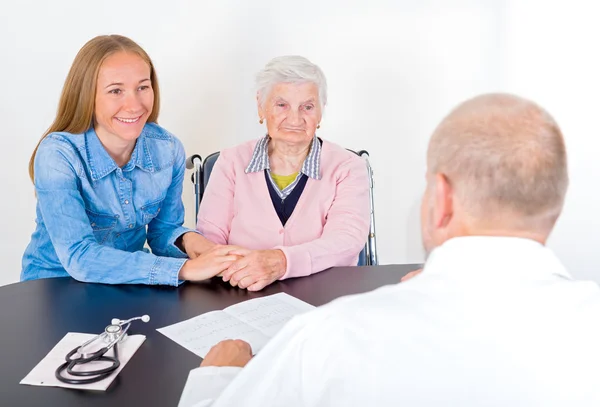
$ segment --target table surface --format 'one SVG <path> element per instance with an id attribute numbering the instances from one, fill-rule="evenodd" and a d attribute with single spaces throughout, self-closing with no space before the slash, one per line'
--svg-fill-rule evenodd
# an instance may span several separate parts
<path id="1" fill-rule="evenodd" d="M 17 406 L 59 405 L 64 406 L 84 405 L 89 406 L 107 405 L 114 406 L 176 406 L 190 370 L 198 366 L 201 359 L 161 334 L 156 329 L 249 299 L 284 292 L 318 307 L 340 296 L 369 291 L 384 285 L 396 283 L 408 272 L 417 269 L 420 265 L 388 265 L 382 266 L 333 268 L 311 276 L 277 282 L 255 294 L 232 287 L 218 279 L 193 284 L 187 283 L 178 288 L 158 286 L 88 284 L 78 282 L 70 278 L 55 278 L 29 281 L 0 287 L 0 405 Z M 100 333 L 113 317 L 124 319 L 144 314 L 151 315 L 150 323 L 133 323 L 130 333 L 146 334 L 146 340 L 113 382 L 106 392 L 20 385 L 20 381 L 36 366 L 67 332 Z"/>

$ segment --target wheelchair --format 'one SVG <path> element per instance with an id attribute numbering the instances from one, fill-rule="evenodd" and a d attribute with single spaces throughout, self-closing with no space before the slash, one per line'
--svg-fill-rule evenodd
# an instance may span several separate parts
<path id="1" fill-rule="evenodd" d="M 193 170 L 191 180 L 194 185 L 195 201 L 195 219 L 197 219 L 200 205 L 205 189 L 207 185 L 213 168 L 221 152 L 215 152 L 207 156 L 203 161 L 200 155 L 195 154 L 187 158 L 186 163 L 186 168 Z M 373 173 L 369 158 L 369 153 L 365 150 L 361 150 L 357 152 L 347 149 L 364 159 L 368 171 L 370 206 L 370 227 L 365 246 L 361 251 L 359 255 L 358 266 L 364 266 L 379 265 L 378 260 L 375 229 L 374 201 L 373 186 Z"/>

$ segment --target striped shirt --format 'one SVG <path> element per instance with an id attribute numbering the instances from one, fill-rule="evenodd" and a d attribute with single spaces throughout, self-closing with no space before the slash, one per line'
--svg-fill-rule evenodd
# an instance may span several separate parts
<path id="1" fill-rule="evenodd" d="M 283 201 L 294 190 L 303 174 L 316 180 L 321 180 L 320 160 L 321 156 L 321 144 L 316 135 L 313 138 L 310 150 L 304 162 L 301 170 L 298 174 L 293 182 L 281 191 L 272 178 L 268 154 L 268 144 L 271 136 L 267 135 L 257 143 L 250 162 L 245 171 L 246 174 L 251 173 L 258 172 L 266 170 L 269 175 L 268 179 L 276 192 Z"/>

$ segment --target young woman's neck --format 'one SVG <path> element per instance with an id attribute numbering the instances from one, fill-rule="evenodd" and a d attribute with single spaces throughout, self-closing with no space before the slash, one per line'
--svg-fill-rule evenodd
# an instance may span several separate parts
<path id="1" fill-rule="evenodd" d="M 95 130 L 101 143 L 109 155 L 119 167 L 125 166 L 131 158 L 137 140 L 130 142 L 119 139 L 112 135 L 103 134 L 103 132 Z"/>

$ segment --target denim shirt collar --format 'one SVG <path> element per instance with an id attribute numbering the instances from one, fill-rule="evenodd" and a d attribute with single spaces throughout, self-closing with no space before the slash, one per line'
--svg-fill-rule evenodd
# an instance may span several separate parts
<path id="1" fill-rule="evenodd" d="M 96 181 L 106 176 L 118 168 L 118 166 L 102 145 L 93 127 L 91 127 L 85 134 L 85 143 L 89 166 L 92 179 Z M 146 142 L 145 127 L 138 138 L 130 159 L 128 163 L 123 167 L 123 171 L 131 171 L 136 166 L 141 169 L 150 173 L 154 172 L 154 165 Z"/>

